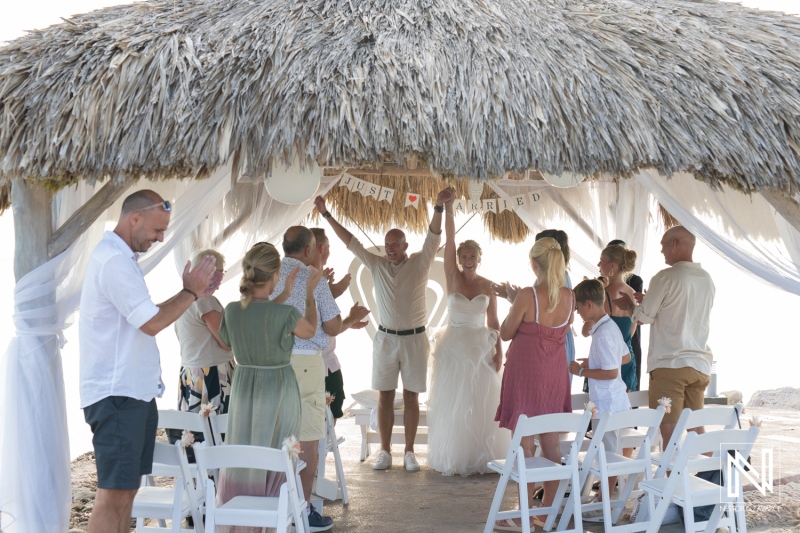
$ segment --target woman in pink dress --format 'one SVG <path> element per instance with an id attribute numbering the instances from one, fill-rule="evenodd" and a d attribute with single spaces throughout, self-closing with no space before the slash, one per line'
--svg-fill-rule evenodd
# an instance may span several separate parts
<path id="1" fill-rule="evenodd" d="M 520 291 L 500 329 L 501 339 L 512 341 L 507 353 L 502 383 L 500 404 L 495 418 L 501 426 L 514 432 L 519 415 L 534 416 L 553 413 L 572 412 L 569 380 L 566 359 L 566 336 L 573 319 L 574 301 L 572 291 L 564 286 L 564 258 L 558 242 L 551 238 L 544 238 L 535 242 L 529 254 L 532 269 L 538 281 L 537 286 L 524 288 Z M 561 463 L 558 433 L 546 433 L 538 436 L 543 457 Z M 542 506 L 551 506 L 559 482 L 545 482 Z M 526 437 L 520 442 L 526 457 L 532 457 L 535 451 L 534 437 Z M 528 497 L 534 497 L 531 489 Z"/>

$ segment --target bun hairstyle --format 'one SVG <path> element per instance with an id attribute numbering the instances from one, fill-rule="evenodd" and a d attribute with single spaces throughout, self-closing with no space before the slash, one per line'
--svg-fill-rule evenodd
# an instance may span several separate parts
<path id="1" fill-rule="evenodd" d="M 477 256 L 479 261 L 480 261 L 482 254 L 482 250 L 479 244 L 475 241 L 470 239 L 471 240 L 466 240 L 459 244 L 456 253 L 456 257 L 458 257 L 464 248 L 471 248 L 475 250 Z"/>
<path id="2" fill-rule="evenodd" d="M 616 264 L 620 271 L 623 275 L 632 272 L 636 264 L 637 255 L 635 251 L 627 249 L 622 245 L 614 244 L 606 247 L 600 254 L 604 256 L 611 262 Z"/>
<path id="3" fill-rule="evenodd" d="M 557 241 L 560 246 L 563 256 L 565 266 L 565 270 L 569 268 L 570 258 L 570 253 L 567 233 L 562 230 L 551 229 L 547 229 L 535 235 L 535 240 L 537 241 L 543 238 L 551 238 Z"/>
<path id="4" fill-rule="evenodd" d="M 549 301 L 548 312 L 552 312 L 559 303 L 559 292 L 565 281 L 565 264 L 564 257 L 560 244 L 553 238 L 545 237 L 536 241 L 530 251 L 529 258 L 537 263 L 544 273 L 548 291 Z"/>
<path id="5" fill-rule="evenodd" d="M 253 298 L 253 293 L 255 289 L 263 286 L 272 279 L 281 267 L 281 257 L 275 246 L 269 243 L 258 243 L 249 250 L 242 261 L 242 278 L 240 282 L 240 299 L 245 310 Z"/>

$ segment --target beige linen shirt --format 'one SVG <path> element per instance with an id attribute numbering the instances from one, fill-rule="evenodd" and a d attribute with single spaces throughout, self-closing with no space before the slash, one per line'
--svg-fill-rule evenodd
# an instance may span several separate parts
<path id="1" fill-rule="evenodd" d="M 649 350 L 647 361 L 647 373 L 659 368 L 674 368 L 691 367 L 706 375 L 711 375 L 712 352 L 707 345 L 710 327 L 710 315 L 715 294 L 715 287 L 709 273 L 702 269 L 700 263 L 682 261 L 655 274 L 641 304 L 634 307 L 632 321 L 652 325 L 650 333 Z"/>
<path id="2" fill-rule="evenodd" d="M 378 255 L 367 251 L 354 236 L 350 241 L 349 250 L 369 269 L 373 276 L 378 316 L 380 324 L 389 329 L 405 330 L 427 325 L 427 311 L 425 295 L 429 273 L 439 245 L 441 236 L 429 231 L 421 251 L 409 255 L 398 265 L 391 264 L 385 255 Z"/>

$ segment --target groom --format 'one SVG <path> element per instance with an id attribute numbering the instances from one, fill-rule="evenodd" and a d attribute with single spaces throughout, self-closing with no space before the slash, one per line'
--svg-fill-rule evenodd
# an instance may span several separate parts
<path id="1" fill-rule="evenodd" d="M 378 419 L 381 449 L 372 467 L 377 470 L 383 470 L 392 466 L 391 438 L 394 421 L 394 399 L 398 375 L 402 376 L 403 385 L 405 444 L 404 467 L 410 471 L 418 471 L 420 467 L 414 455 L 413 448 L 419 421 L 419 393 L 426 391 L 427 363 L 430 348 L 425 329 L 427 318 L 425 295 L 428 276 L 440 242 L 443 205 L 455 196 L 452 187 L 439 192 L 426 239 L 420 252 L 408 255 L 405 234 L 399 229 L 392 229 L 385 235 L 385 256 L 367 252 L 359 241 L 335 220 L 327 210 L 324 199 L 320 196 L 315 199 L 316 208 L 328 222 L 335 233 L 373 275 L 379 324 L 378 331 L 374 339 L 373 355 L 372 388 L 379 391 Z"/>

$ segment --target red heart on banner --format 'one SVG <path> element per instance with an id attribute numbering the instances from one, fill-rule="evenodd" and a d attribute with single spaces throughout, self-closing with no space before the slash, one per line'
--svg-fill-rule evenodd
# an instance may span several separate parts
<path id="1" fill-rule="evenodd" d="M 409 195 L 408 197 L 409 201 L 414 202 L 417 200 L 417 196 L 413 195 Z"/>

